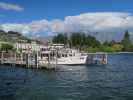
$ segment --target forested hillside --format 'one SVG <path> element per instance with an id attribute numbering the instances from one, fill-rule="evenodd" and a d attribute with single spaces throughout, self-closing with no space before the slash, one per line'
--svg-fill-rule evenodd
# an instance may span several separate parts
<path id="1" fill-rule="evenodd" d="M 0 30 L 0 41 L 5 42 L 12 42 L 25 41 L 29 42 L 32 41 L 28 38 L 24 36 L 20 33 L 11 31 L 6 32 L 2 30 Z"/>
<path id="2" fill-rule="evenodd" d="M 102 43 L 94 37 L 93 36 L 82 33 L 73 33 L 69 36 L 67 36 L 67 34 L 60 33 L 57 35 L 53 37 L 53 43 L 62 43 L 68 45 L 72 48 L 77 48 L 81 50 L 83 50 L 89 52 L 122 52 L 120 51 L 129 52 L 133 52 L 133 44 L 130 37 L 130 33 L 127 31 L 125 31 L 123 38 L 120 42 L 114 40 L 110 41 L 106 41 L 103 43 Z"/>

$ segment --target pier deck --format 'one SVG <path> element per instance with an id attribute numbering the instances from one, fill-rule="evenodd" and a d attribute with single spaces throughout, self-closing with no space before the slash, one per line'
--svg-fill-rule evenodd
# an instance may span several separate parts
<path id="1" fill-rule="evenodd" d="M 41 69 L 39 68 L 51 69 L 55 69 L 56 67 L 56 63 L 52 63 L 52 61 L 38 60 L 38 56 L 34 55 L 33 57 L 33 54 L 17 54 L 13 52 L 0 52 L 0 64 L 3 64 L 16 65 L 22 66 L 28 68 L 37 68 Z"/>

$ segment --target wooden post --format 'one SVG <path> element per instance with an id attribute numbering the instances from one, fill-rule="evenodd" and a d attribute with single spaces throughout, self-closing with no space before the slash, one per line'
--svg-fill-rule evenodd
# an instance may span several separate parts
<path id="1" fill-rule="evenodd" d="M 37 68 L 39 68 L 39 64 L 38 57 L 38 50 L 37 52 Z"/>
<path id="2" fill-rule="evenodd" d="M 20 56 L 20 61 L 21 63 L 19 64 L 23 64 L 23 53 L 20 54 L 21 58 Z"/>
<path id="3" fill-rule="evenodd" d="M 55 55 L 56 59 L 55 57 L 56 60 L 56 62 L 55 69 L 56 69 L 58 61 L 57 56 L 58 51 L 56 49 L 56 53 L 55 51 L 56 54 Z"/>
<path id="4" fill-rule="evenodd" d="M 15 66 L 17 62 L 16 59 L 16 51 L 14 54 L 14 64 Z"/>
<path id="5" fill-rule="evenodd" d="M 5 63 L 3 61 L 4 56 L 3 58 L 3 50 L 1 53 L 1 64 Z"/>
<path id="6" fill-rule="evenodd" d="M 26 65 L 29 69 L 29 54 L 26 54 Z"/>
<path id="7" fill-rule="evenodd" d="M 36 52 L 35 57 L 35 65 L 38 69 L 39 68 L 38 63 L 38 52 Z"/>
<path id="8" fill-rule="evenodd" d="M 108 55 L 106 53 L 105 55 L 106 59 L 105 57 L 106 61 L 106 65 L 108 62 Z"/>
<path id="9" fill-rule="evenodd" d="M 12 52 L 10 50 L 9 52 L 10 58 L 9 56 L 8 60 L 11 66 L 13 66 L 13 61 L 14 61 Z M 12 62 L 12 63 L 11 64 L 11 62 Z"/>
<path id="10" fill-rule="evenodd" d="M 50 52 L 48 55 L 48 69 L 50 65 Z"/>

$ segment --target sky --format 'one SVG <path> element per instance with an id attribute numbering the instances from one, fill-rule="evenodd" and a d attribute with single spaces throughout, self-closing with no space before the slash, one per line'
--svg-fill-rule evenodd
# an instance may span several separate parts
<path id="1" fill-rule="evenodd" d="M 11 31 L 9 30 L 20 32 L 25 35 L 38 36 L 46 36 L 53 35 L 60 32 L 64 33 L 65 32 L 69 33 L 82 31 L 88 33 L 93 32 L 91 33 L 98 32 L 99 32 L 98 37 L 98 38 L 102 38 L 103 34 L 106 38 L 113 38 L 117 36 L 121 37 L 121 33 L 128 29 L 132 35 L 133 29 L 133 0 L 0 0 L 0 29 L 7 31 Z"/>

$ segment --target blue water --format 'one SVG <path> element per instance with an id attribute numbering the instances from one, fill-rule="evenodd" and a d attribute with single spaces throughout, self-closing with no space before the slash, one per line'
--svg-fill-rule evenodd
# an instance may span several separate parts
<path id="1" fill-rule="evenodd" d="M 0 100 L 133 100 L 133 54 L 121 54 L 119 55 L 109 55 L 108 61 L 108 65 L 104 66 L 73 66 L 61 66 L 55 71 L 38 70 L 32 69 L 27 69 L 15 67 L 7 66 L 0 66 Z"/>

